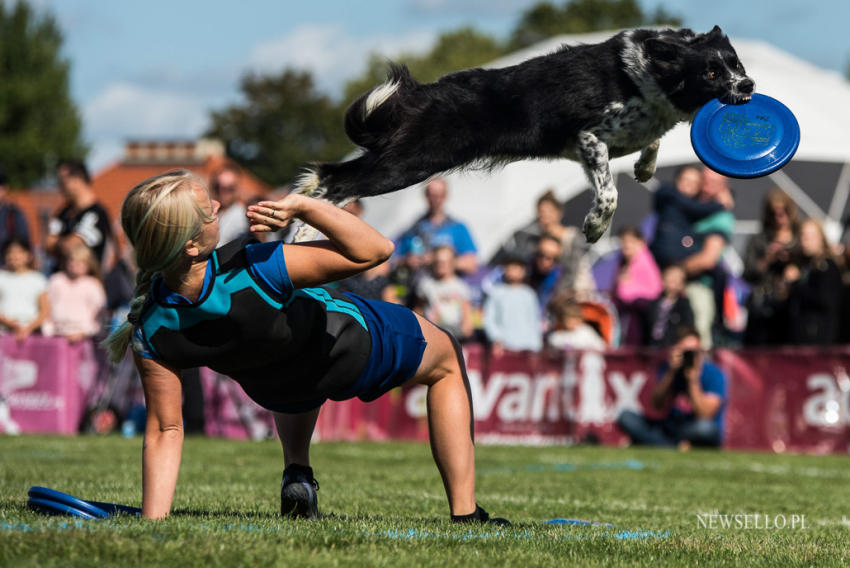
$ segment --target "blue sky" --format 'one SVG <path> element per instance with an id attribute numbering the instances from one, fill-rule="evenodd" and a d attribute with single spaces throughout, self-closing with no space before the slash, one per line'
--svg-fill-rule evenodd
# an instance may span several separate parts
<path id="1" fill-rule="evenodd" d="M 323 91 L 336 95 L 346 80 L 361 71 L 370 51 L 392 56 L 401 51 L 426 51 L 439 33 L 467 25 L 506 38 L 521 13 L 536 0 L 250 0 L 146 0 L 142 2 L 97 0 L 33 0 L 34 4 L 53 13 L 65 35 L 64 53 L 72 63 L 72 94 L 83 113 L 86 138 L 92 148 L 90 163 L 96 171 L 120 156 L 123 143 L 127 138 L 196 137 L 206 128 L 209 111 L 238 100 L 238 79 L 246 70 L 278 71 L 287 65 L 312 69 Z M 843 72 L 850 58 L 850 0 L 639 0 L 648 12 L 660 4 L 699 32 L 718 24 L 733 38 L 762 39 L 819 66 Z"/>

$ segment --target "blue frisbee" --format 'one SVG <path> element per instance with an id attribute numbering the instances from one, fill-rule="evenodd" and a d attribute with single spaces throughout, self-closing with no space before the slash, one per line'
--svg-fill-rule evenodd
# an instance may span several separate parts
<path id="1" fill-rule="evenodd" d="M 33 485 L 28 492 L 28 504 L 31 509 L 41 513 L 53 515 L 70 515 L 88 519 L 104 519 L 117 514 L 124 514 L 136 516 L 142 512 L 139 508 L 107 503 L 86 501 L 52 489 Z"/>
<path id="2" fill-rule="evenodd" d="M 708 167 L 726 176 L 745 179 L 765 176 L 781 168 L 791 160 L 800 143 L 800 128 L 795 116 L 784 104 L 767 95 L 755 94 L 749 102 L 736 105 L 724 103 L 717 99 L 710 101 L 697 112 L 691 127 L 691 143 L 699 159 Z"/>
<path id="3" fill-rule="evenodd" d="M 106 517 L 90 513 L 85 510 L 74 507 L 58 501 L 30 497 L 28 500 L 28 506 L 33 510 L 39 513 L 50 515 L 68 515 L 88 519 L 101 519 Z M 101 514 L 106 515 L 102 510 Z"/>

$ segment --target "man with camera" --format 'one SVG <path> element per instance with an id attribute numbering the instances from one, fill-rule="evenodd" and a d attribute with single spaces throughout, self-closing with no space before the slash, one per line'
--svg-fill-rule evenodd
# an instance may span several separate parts
<path id="1" fill-rule="evenodd" d="M 693 445 L 715 447 L 721 446 L 723 436 L 723 422 L 727 381 L 722 371 L 705 357 L 701 350 L 699 333 L 693 326 L 683 325 L 677 329 L 676 342 L 670 350 L 668 360 L 660 365 L 658 372 L 659 379 L 652 392 L 651 400 L 653 409 L 667 414 L 661 419 L 652 419 L 630 410 L 622 411 L 616 422 L 636 445 L 677 446 L 681 449 L 688 449 Z"/>

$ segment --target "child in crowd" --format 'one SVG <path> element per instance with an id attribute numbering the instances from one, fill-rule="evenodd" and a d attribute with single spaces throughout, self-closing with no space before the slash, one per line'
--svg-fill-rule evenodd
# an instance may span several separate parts
<path id="1" fill-rule="evenodd" d="M 505 349 L 515 351 L 539 351 L 542 346 L 542 326 L 539 316 L 537 295 L 531 287 L 525 284 L 526 270 L 525 260 L 521 257 L 510 255 L 503 262 L 503 280 L 493 287 L 484 303 L 483 312 L 483 321 L 484 329 L 492 345 L 494 356 L 500 356 Z"/>
<path id="2" fill-rule="evenodd" d="M 557 349 L 582 349 L 601 350 L 607 346 L 605 341 L 594 328 L 587 324 L 582 316 L 581 305 L 573 299 L 562 302 L 555 302 L 550 305 L 550 310 L 555 320 L 555 330 L 548 335 L 547 344 L 551 347 Z"/>
<path id="3" fill-rule="evenodd" d="M 50 307 L 49 333 L 65 337 L 73 343 L 97 335 L 101 329 L 101 316 L 106 304 L 106 298 L 96 258 L 90 249 L 84 245 L 78 245 L 69 249 L 63 257 L 62 270 L 51 276 L 48 283 L 47 296 Z"/>
<path id="4" fill-rule="evenodd" d="M 685 288 L 687 276 L 683 266 L 679 264 L 671 264 L 665 268 L 662 274 L 662 280 L 663 288 L 661 294 L 648 306 L 644 337 L 647 345 L 668 347 L 676 343 L 676 330 L 683 325 L 694 325 L 694 315 L 689 301 L 685 293 Z"/>
<path id="5" fill-rule="evenodd" d="M 449 332 L 460 340 L 470 337 L 473 332 L 471 299 L 471 292 L 468 285 L 455 274 L 455 253 L 452 247 L 444 245 L 435 248 L 429 274 L 418 283 L 416 291 L 417 310 L 431 321 Z"/>
<path id="6" fill-rule="evenodd" d="M 29 245 L 25 240 L 14 238 L 6 242 L 3 251 L 4 269 L 0 271 L 0 330 L 14 334 L 17 339 L 22 341 L 39 328 L 48 317 L 48 304 L 46 296 L 47 280 L 41 273 L 33 269 L 33 258 Z"/>

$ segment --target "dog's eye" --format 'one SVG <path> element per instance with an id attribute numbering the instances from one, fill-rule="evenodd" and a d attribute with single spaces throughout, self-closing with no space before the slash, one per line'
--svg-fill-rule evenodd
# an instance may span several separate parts
<path id="1" fill-rule="evenodd" d="M 708 70 L 706 74 L 707 79 L 712 80 L 716 79 L 717 78 L 717 74 L 715 71 L 711 70 Z"/>

